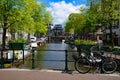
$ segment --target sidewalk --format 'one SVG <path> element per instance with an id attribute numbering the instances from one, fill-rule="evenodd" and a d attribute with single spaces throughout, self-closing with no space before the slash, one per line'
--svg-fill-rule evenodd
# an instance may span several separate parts
<path id="1" fill-rule="evenodd" d="M 63 72 L 61 71 L 45 70 L 25 70 L 21 69 L 23 70 L 19 69 L 7 69 L 3 70 L 5 69 L 2 70 L 1 68 L 0 73 L 0 80 L 120 80 L 120 74 L 80 74 L 76 72 L 68 73 Z"/>

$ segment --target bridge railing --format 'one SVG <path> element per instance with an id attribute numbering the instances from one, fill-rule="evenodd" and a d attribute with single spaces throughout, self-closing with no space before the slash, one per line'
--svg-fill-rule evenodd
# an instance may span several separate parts
<path id="1" fill-rule="evenodd" d="M 37 49 L 32 48 L 34 49 L 29 50 L 31 49 L 27 49 L 21 50 L 23 54 L 22 53 L 22 58 L 18 59 L 16 59 L 15 54 L 15 50 L 12 50 L 13 54 L 11 59 L 8 59 L 8 53 L 9 49 L 8 49 L 1 50 L 0 54 L 1 52 L 0 57 L 0 68 L 5 68 L 5 64 L 8 63 L 6 64 L 10 64 L 10 67 L 14 67 L 14 66 L 17 62 L 18 64 L 21 63 L 19 64 L 24 65 L 25 61 L 27 57 L 28 56 L 32 56 L 30 57 L 31 63 L 31 69 L 35 69 L 36 68 L 35 63 L 36 58 L 35 60 L 36 50 Z M 70 50 L 72 51 L 68 50 L 37 50 L 38 51 L 43 51 L 48 52 L 46 51 L 60 52 L 64 53 L 64 59 L 60 60 L 59 59 L 53 60 L 40 60 L 43 61 L 51 61 L 62 62 L 60 61 L 64 62 L 64 71 L 68 71 L 69 69 L 69 65 L 68 64 L 69 62 L 73 62 L 73 60 L 69 60 L 68 57 L 68 53 L 71 52 L 76 52 L 78 51 L 74 51 Z M 25 53 L 25 51 L 29 51 L 29 55 L 26 56 Z"/>
<path id="2" fill-rule="evenodd" d="M 64 69 L 62 70 L 67 71 L 71 70 L 69 68 L 69 64 L 67 63 L 72 62 L 74 62 L 73 58 L 72 60 L 68 59 L 69 55 L 70 52 L 75 53 L 79 54 L 78 53 L 77 51 L 69 50 L 38 50 L 37 51 L 41 52 L 39 51 L 52 52 L 53 52 L 57 54 L 56 52 L 58 52 L 64 53 L 64 59 L 56 59 L 52 60 L 54 59 L 50 60 L 52 59 L 38 60 L 41 61 L 49 61 L 54 62 L 52 61 L 59 62 L 64 62 Z M 34 49 L 32 49 L 32 56 L 31 54 L 32 60 L 31 58 L 32 62 L 32 69 L 35 69 L 36 65 L 35 67 L 35 59 L 36 61 L 35 56 L 36 53 L 35 52 L 36 50 Z M 59 53 L 59 54 L 60 54 L 61 53 Z M 71 55 L 72 55 L 72 54 L 71 53 Z"/>

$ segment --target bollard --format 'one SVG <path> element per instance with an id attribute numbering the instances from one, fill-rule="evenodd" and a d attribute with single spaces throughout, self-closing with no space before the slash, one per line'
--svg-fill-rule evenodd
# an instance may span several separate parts
<path id="1" fill-rule="evenodd" d="M 67 73 L 68 69 L 68 52 L 69 51 L 65 50 L 65 70 Z"/>
<path id="2" fill-rule="evenodd" d="M 34 51 L 36 50 L 32 49 L 32 69 L 35 69 L 35 65 L 34 56 L 35 58 Z"/>
<path id="3" fill-rule="evenodd" d="M 12 68 L 14 66 L 14 62 L 15 56 L 15 50 L 13 50 L 13 54 L 12 63 Z"/>
<path id="4" fill-rule="evenodd" d="M 25 59 L 24 54 L 24 49 L 22 50 L 23 54 L 23 65 L 25 61 L 24 57 Z"/>
<path id="5" fill-rule="evenodd" d="M 3 50 L 1 50 L 1 68 L 4 68 L 4 59 L 3 54 Z"/>

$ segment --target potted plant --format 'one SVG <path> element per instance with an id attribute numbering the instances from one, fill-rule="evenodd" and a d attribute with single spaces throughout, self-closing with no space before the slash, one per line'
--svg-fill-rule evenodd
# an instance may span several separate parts
<path id="1" fill-rule="evenodd" d="M 77 48 L 78 52 L 79 51 L 82 49 L 88 51 L 90 51 L 90 48 L 98 43 L 88 40 L 75 40 L 75 44 Z"/>
<path id="2" fill-rule="evenodd" d="M 21 39 L 19 40 L 10 40 L 9 43 L 9 49 L 14 50 L 21 50 L 25 48 L 27 40 Z"/>

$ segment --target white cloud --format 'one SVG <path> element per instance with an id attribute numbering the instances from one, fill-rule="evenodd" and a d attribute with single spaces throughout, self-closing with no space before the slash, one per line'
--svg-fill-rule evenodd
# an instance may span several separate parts
<path id="1" fill-rule="evenodd" d="M 77 1 L 72 1 L 73 4 L 77 3 L 75 2 Z"/>
<path id="2" fill-rule="evenodd" d="M 50 7 L 48 7 L 48 11 L 50 11 L 52 15 L 54 20 L 53 19 L 53 24 L 64 24 L 66 21 L 70 13 L 79 13 L 80 11 L 79 10 L 81 6 L 86 6 L 84 5 L 75 6 L 71 3 L 67 3 L 64 1 L 60 1 L 62 2 L 56 2 L 58 3 L 52 2 L 50 3 Z"/>

